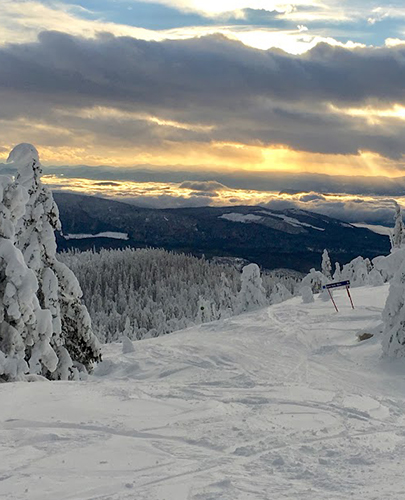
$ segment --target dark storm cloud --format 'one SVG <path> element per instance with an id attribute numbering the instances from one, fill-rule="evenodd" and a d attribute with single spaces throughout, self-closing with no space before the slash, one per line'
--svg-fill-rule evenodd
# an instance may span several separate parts
<path id="1" fill-rule="evenodd" d="M 276 49 L 265 51 L 257 50 L 219 36 L 174 41 L 150 42 L 104 34 L 96 39 L 86 39 L 55 32 L 42 32 L 37 43 L 11 44 L 0 49 L 0 112 L 1 128 L 8 121 L 19 118 L 68 129 L 73 134 L 58 137 L 57 142 L 69 145 L 77 135 L 89 133 L 104 144 L 161 144 L 165 141 L 180 142 L 234 141 L 255 144 L 282 144 L 304 151 L 348 154 L 367 149 L 397 160 L 405 151 L 405 123 L 393 118 L 386 118 L 378 125 L 370 125 L 363 118 L 331 113 L 327 105 L 358 107 L 378 101 L 380 105 L 389 105 L 395 102 L 405 104 L 405 46 L 390 48 L 369 48 L 350 50 L 323 44 L 300 56 L 291 55 Z M 184 128 L 165 124 L 152 123 L 136 117 L 85 117 L 79 110 L 95 106 L 111 107 L 126 112 L 152 114 L 166 120 L 175 120 L 184 124 Z M 196 124 L 214 126 L 210 129 L 195 129 Z M 51 141 L 52 130 L 41 132 Z"/>
<path id="2" fill-rule="evenodd" d="M 80 38 L 57 32 L 44 32 L 39 35 L 38 43 L 5 46 L 0 52 L 0 86 L 31 92 L 67 97 L 72 105 L 84 97 L 95 103 L 114 101 L 149 105 L 172 106 L 174 98 L 179 103 L 185 103 L 190 96 L 197 102 L 221 102 L 224 97 L 228 103 L 236 97 L 246 99 L 257 96 L 298 101 L 308 98 L 353 104 L 370 98 L 403 100 L 405 96 L 404 80 L 405 74 L 404 56 L 405 47 L 349 50 L 324 44 L 320 44 L 304 55 L 296 56 L 274 49 L 266 51 L 257 50 L 218 35 L 178 41 L 149 42 L 126 37 L 100 36 L 97 40 Z"/>

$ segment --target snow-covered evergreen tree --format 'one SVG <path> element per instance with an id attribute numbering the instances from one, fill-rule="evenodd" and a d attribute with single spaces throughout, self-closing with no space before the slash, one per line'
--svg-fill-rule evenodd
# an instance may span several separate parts
<path id="1" fill-rule="evenodd" d="M 389 293 L 382 316 L 384 324 L 383 343 L 382 341 L 383 352 L 387 355 L 395 357 L 405 357 L 405 261 L 403 261 L 392 281 L 390 286 Z"/>
<path id="2" fill-rule="evenodd" d="M 0 176 L 0 380 L 22 380 L 28 373 L 39 374 L 44 370 L 52 372 L 56 369 L 58 358 L 49 343 L 52 332 L 52 319 L 49 311 L 41 309 L 36 295 L 38 284 L 34 272 L 28 268 L 21 253 L 14 245 L 15 229 L 16 222 L 24 212 L 27 195 L 24 189 L 11 181 L 8 177 Z"/>
<path id="3" fill-rule="evenodd" d="M 267 304 L 266 294 L 262 284 L 262 280 L 260 274 L 260 270 L 258 265 L 253 263 L 244 267 L 242 271 L 241 282 L 241 289 L 239 295 L 239 311 L 242 312 L 252 310 L 263 307 Z"/>
<path id="4" fill-rule="evenodd" d="M 373 259 L 372 264 L 374 269 L 380 273 L 385 283 L 392 280 L 395 274 L 405 260 L 405 247 L 400 248 L 386 256 L 379 256 Z"/>
<path id="5" fill-rule="evenodd" d="M 395 224 L 391 238 L 391 251 L 394 251 L 402 247 L 405 237 L 402 210 L 399 204 L 394 200 L 395 206 L 395 213 L 394 218 Z"/>
<path id="6" fill-rule="evenodd" d="M 293 296 L 292 295 L 283 283 L 276 283 L 271 296 L 271 303 L 273 304 L 277 304 L 285 301 L 291 298 Z"/>
<path id="7" fill-rule="evenodd" d="M 321 300 L 325 302 L 329 301 L 330 297 L 328 290 L 326 288 L 322 288 L 321 292 L 319 294 L 318 299 Z"/>
<path id="8" fill-rule="evenodd" d="M 333 279 L 332 278 L 332 266 L 330 258 L 327 250 L 325 248 L 322 255 L 322 259 L 321 270 L 324 275 L 329 280 Z"/>
<path id="9" fill-rule="evenodd" d="M 371 264 L 369 260 L 360 256 L 357 257 L 347 264 L 344 265 L 341 272 L 341 280 L 350 280 L 351 286 L 355 287 L 367 285 L 369 281 L 369 272 L 371 268 Z"/>
<path id="10" fill-rule="evenodd" d="M 369 275 L 369 284 L 373 286 L 380 286 L 384 284 L 384 280 L 380 272 L 376 269 L 372 269 Z"/>
<path id="11" fill-rule="evenodd" d="M 216 319 L 215 314 L 213 310 L 213 305 L 211 301 L 205 298 L 200 296 L 197 305 L 197 315 L 196 320 L 197 324 L 200 324 L 210 322 Z"/>
<path id="12" fill-rule="evenodd" d="M 54 231 L 61 229 L 58 210 L 51 193 L 43 184 L 41 180 L 42 171 L 37 150 L 31 144 L 20 144 L 11 151 L 8 160 L 17 168 L 16 183 L 25 188 L 29 195 L 23 216 L 17 221 L 16 236 L 16 245 L 21 251 L 28 266 L 35 274 L 39 284 L 38 297 L 41 308 L 51 311 L 52 319 L 52 331 L 51 344 L 58 356 L 58 368 L 50 376 L 61 379 L 78 377 L 78 371 L 90 370 L 94 361 L 100 360 L 100 346 L 92 331 L 90 318 L 86 308 L 81 302 L 81 291 L 78 281 L 70 270 L 56 258 L 56 241 Z"/>
<path id="13" fill-rule="evenodd" d="M 335 265 L 335 271 L 333 275 L 333 281 L 340 281 L 341 279 L 341 270 L 339 262 L 336 262 Z"/>
<path id="14" fill-rule="evenodd" d="M 124 354 L 128 354 L 134 352 L 135 350 L 134 346 L 132 342 L 127 336 L 123 336 L 122 339 L 122 353 Z"/>
<path id="15" fill-rule="evenodd" d="M 221 272 L 221 279 L 219 293 L 219 310 L 221 318 L 227 318 L 232 316 L 234 312 L 235 302 L 234 298 L 235 294 L 231 287 L 230 281 L 225 273 L 226 272 Z"/>
<path id="16" fill-rule="evenodd" d="M 304 277 L 301 283 L 301 289 L 306 286 L 310 287 L 313 293 L 318 293 L 322 290 L 322 286 L 326 284 L 328 281 L 326 277 L 323 273 L 312 268 L 308 274 Z"/>
<path id="17" fill-rule="evenodd" d="M 302 302 L 305 304 L 314 302 L 314 298 L 311 287 L 307 285 L 308 286 L 304 286 L 301 288 L 301 292 Z"/>

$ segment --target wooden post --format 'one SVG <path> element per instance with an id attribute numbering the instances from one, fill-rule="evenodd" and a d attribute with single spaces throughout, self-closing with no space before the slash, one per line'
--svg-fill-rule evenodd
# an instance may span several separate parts
<path id="1" fill-rule="evenodd" d="M 349 297 L 352 308 L 353 310 L 354 308 L 354 306 L 351 295 L 349 290 L 349 286 L 346 286 L 347 293 Z"/>
<path id="2" fill-rule="evenodd" d="M 333 304 L 336 310 L 336 312 L 339 312 L 333 297 L 331 292 L 330 292 L 329 288 L 327 289 L 332 302 L 333 302 Z"/>

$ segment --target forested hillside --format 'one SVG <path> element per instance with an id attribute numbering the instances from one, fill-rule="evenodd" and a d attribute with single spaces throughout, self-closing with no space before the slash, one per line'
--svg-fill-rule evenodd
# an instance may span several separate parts
<path id="1" fill-rule="evenodd" d="M 319 265 L 324 247 L 328 249 L 334 261 L 347 262 L 360 255 L 370 258 L 387 253 L 390 247 L 389 239 L 364 228 L 359 228 L 336 219 L 303 210 L 289 209 L 280 211 L 257 206 L 181 208 L 177 209 L 151 209 L 141 208 L 117 201 L 68 193 L 55 193 L 55 198 L 59 207 L 64 235 L 59 237 L 58 246 L 60 250 L 72 248 L 80 249 L 105 248 L 146 247 L 162 248 L 209 258 L 221 256 L 243 258 L 266 269 L 287 268 L 305 272 Z"/>
<path id="2" fill-rule="evenodd" d="M 241 293 L 242 275 L 234 266 L 215 263 L 189 255 L 175 253 L 157 249 L 120 250 L 102 250 L 98 253 L 93 251 L 60 253 L 60 259 L 72 269 L 81 284 L 85 301 L 92 319 L 94 330 L 101 341 L 111 342 L 120 338 L 123 334 L 132 339 L 139 339 L 158 336 L 195 324 L 232 316 L 240 312 L 254 308 L 254 299 L 250 299 Z M 281 301 L 296 292 L 296 286 L 300 279 L 300 274 L 282 271 L 265 272 L 261 279 L 265 290 L 263 305 Z"/>

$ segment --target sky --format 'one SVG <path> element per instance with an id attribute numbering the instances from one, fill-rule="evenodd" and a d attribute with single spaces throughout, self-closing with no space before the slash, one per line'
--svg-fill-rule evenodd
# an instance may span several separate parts
<path id="1" fill-rule="evenodd" d="M 278 190 L 350 195 L 350 202 L 372 195 L 381 197 L 405 195 L 405 25 L 405 6 L 402 0 L 297 0 L 292 4 L 275 0 L 71 0 L 62 2 L 50 0 L 0 0 L 0 162 L 5 161 L 11 148 L 19 142 L 33 143 L 38 149 L 51 185 L 59 189 L 71 189 L 134 200 L 155 206 L 269 202 Z M 196 190 L 185 188 L 183 182 L 216 182 L 228 189 Z M 282 195 L 294 200 L 300 195 L 295 192 Z M 103 185 L 99 181 L 99 166 L 103 166 Z M 139 172 L 146 172 L 153 189 Z"/>

